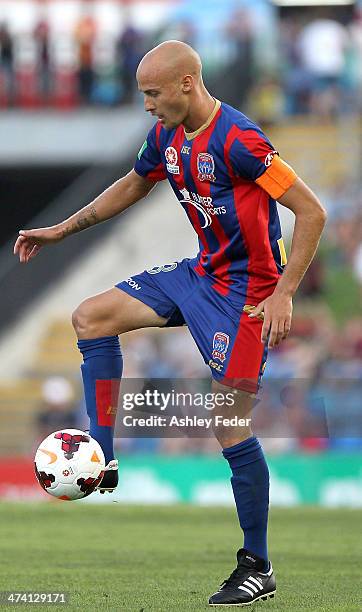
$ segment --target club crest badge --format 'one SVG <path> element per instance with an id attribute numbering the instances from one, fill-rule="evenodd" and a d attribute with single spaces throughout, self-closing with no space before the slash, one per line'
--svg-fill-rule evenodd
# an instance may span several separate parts
<path id="1" fill-rule="evenodd" d="M 275 150 L 273 151 L 271 151 L 266 155 L 264 163 L 266 167 L 269 167 L 272 163 L 274 156 L 278 154 L 279 153 Z"/>
<path id="2" fill-rule="evenodd" d="M 166 148 L 165 152 L 166 164 L 167 171 L 172 174 L 180 174 L 180 170 L 178 164 L 177 166 L 178 160 L 178 156 L 177 152 L 175 148 L 170 146 Z"/>
<path id="3" fill-rule="evenodd" d="M 214 159 L 212 155 L 208 153 L 199 153 L 197 157 L 198 180 L 202 181 L 206 181 L 215 182 L 216 178 L 214 173 L 215 167 Z"/>
<path id="4" fill-rule="evenodd" d="M 226 354 L 228 349 L 229 344 L 229 340 L 230 340 L 228 335 L 222 332 L 215 332 L 213 340 L 213 348 L 212 355 L 213 359 L 217 359 L 222 362 L 224 362 L 226 358 Z"/>

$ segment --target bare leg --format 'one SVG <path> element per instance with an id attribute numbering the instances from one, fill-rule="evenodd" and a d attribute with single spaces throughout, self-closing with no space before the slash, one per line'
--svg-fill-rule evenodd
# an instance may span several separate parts
<path id="1" fill-rule="evenodd" d="M 89 298 L 82 302 L 78 308 L 74 311 L 72 319 L 73 326 L 79 339 L 89 339 L 107 336 L 114 336 L 129 331 L 141 328 L 163 326 L 167 323 L 167 319 L 161 317 L 151 308 L 140 301 L 117 288 L 113 288 L 107 291 Z"/>

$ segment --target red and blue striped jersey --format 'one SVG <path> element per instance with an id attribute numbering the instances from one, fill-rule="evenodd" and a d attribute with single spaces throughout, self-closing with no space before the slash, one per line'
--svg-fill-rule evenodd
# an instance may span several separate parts
<path id="1" fill-rule="evenodd" d="M 182 125 L 172 130 L 165 130 L 159 121 L 152 128 L 139 152 L 134 169 L 140 175 L 154 181 L 168 180 L 174 192 L 198 235 L 200 249 L 194 271 L 201 276 L 208 276 L 214 289 L 222 295 L 240 294 L 248 304 L 256 304 L 272 293 L 285 264 L 286 260 L 276 202 L 296 180 L 296 174 L 280 157 L 261 129 L 243 114 L 226 104 L 216 101 L 215 109 L 204 126 L 192 134 L 186 133 Z"/>

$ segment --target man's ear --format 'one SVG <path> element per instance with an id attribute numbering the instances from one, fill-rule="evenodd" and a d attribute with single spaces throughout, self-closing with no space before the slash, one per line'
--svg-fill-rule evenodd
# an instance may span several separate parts
<path id="1" fill-rule="evenodd" d="M 187 75 L 183 78 L 182 85 L 182 89 L 183 93 L 188 93 L 192 90 L 193 86 L 193 79 L 191 75 Z"/>

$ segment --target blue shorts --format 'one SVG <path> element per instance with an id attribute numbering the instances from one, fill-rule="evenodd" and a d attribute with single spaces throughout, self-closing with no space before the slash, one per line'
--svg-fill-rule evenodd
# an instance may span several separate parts
<path id="1" fill-rule="evenodd" d="M 152 308 L 158 315 L 167 319 L 167 327 L 187 325 L 205 362 L 209 366 L 214 379 L 225 385 L 252 393 L 257 391 L 265 365 L 267 356 L 267 346 L 261 342 L 262 319 L 248 317 L 250 305 L 245 304 L 245 300 L 234 292 L 231 296 L 221 296 L 212 286 L 214 281 L 208 276 L 201 277 L 195 270 L 197 259 L 185 259 L 181 261 L 150 269 L 117 284 L 118 288 Z"/>

